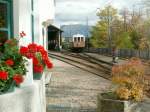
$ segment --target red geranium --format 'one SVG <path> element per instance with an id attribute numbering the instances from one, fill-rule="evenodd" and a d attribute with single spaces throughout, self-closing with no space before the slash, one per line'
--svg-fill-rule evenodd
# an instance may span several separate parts
<path id="1" fill-rule="evenodd" d="M 46 65 L 49 69 L 53 67 L 53 65 L 50 61 L 48 57 L 48 53 L 47 52 L 44 48 L 43 46 L 35 44 L 36 43 L 32 43 L 28 45 L 28 47 L 21 48 L 20 52 L 23 54 L 26 54 L 23 56 L 27 56 L 26 57 L 33 60 L 33 68 L 35 73 L 42 73 L 43 71 L 44 66 Z M 43 60 L 38 60 L 38 56 L 41 56 L 40 58 Z M 36 54 L 38 53 L 42 54 L 37 56 Z"/>
<path id="2" fill-rule="evenodd" d="M 32 58 L 33 62 L 33 65 L 38 65 L 39 63 L 38 59 L 35 57 Z"/>
<path id="3" fill-rule="evenodd" d="M 49 69 L 51 69 L 53 66 L 53 64 L 49 61 L 48 60 L 46 64 Z"/>
<path id="4" fill-rule="evenodd" d="M 38 47 L 37 45 L 37 52 L 40 52 L 42 56 L 48 56 L 48 54 L 46 50 L 45 50 L 43 46 L 39 45 Z"/>
<path id="5" fill-rule="evenodd" d="M 44 47 L 40 45 L 37 46 L 37 51 L 39 52 L 44 51 Z"/>
<path id="6" fill-rule="evenodd" d="M 42 73 L 44 68 L 43 69 L 43 65 L 34 65 L 33 67 L 34 73 Z"/>
<path id="7" fill-rule="evenodd" d="M 8 76 L 8 73 L 5 71 L 0 71 L 0 79 L 3 80 L 7 80 Z"/>
<path id="8" fill-rule="evenodd" d="M 25 32 L 23 30 L 20 34 L 20 37 L 22 37 L 26 36 Z"/>
<path id="9" fill-rule="evenodd" d="M 18 85 L 24 81 L 24 79 L 22 75 L 17 74 L 13 76 L 13 79 L 17 85 Z"/>
<path id="10" fill-rule="evenodd" d="M 32 59 L 35 55 L 32 53 L 27 53 L 26 56 L 27 58 Z"/>
<path id="11" fill-rule="evenodd" d="M 23 46 L 21 46 L 20 49 L 20 54 L 26 56 L 28 52 L 28 48 Z"/>
<path id="12" fill-rule="evenodd" d="M 33 43 L 32 43 L 28 45 L 28 50 L 32 53 L 36 53 L 37 51 L 37 44 Z"/>
<path id="13" fill-rule="evenodd" d="M 13 66 L 14 65 L 14 61 L 11 59 L 9 59 L 5 61 L 5 64 L 9 66 Z"/>
<path id="14" fill-rule="evenodd" d="M 46 65 L 48 69 L 49 67 L 49 69 L 53 67 L 53 65 L 48 58 L 48 56 L 45 60 L 44 58 L 44 62 Z"/>

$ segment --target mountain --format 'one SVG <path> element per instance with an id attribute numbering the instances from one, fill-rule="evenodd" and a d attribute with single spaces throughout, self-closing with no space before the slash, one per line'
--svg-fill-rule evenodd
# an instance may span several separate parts
<path id="1" fill-rule="evenodd" d="M 76 34 L 81 34 L 85 36 L 86 38 L 87 36 L 90 37 L 91 36 L 90 33 L 92 26 L 90 26 L 78 24 L 79 25 L 63 25 L 59 28 L 61 28 L 61 30 L 65 31 L 62 33 L 62 37 L 68 38 L 66 37 L 71 37 Z"/>

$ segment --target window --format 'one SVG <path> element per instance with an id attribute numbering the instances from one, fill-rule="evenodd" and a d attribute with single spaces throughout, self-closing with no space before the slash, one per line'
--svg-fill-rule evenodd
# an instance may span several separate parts
<path id="1" fill-rule="evenodd" d="M 74 38 L 74 42 L 78 41 L 77 40 L 77 38 Z"/>
<path id="2" fill-rule="evenodd" d="M 84 41 L 83 38 L 84 37 L 81 37 L 81 41 Z"/>
<path id="3" fill-rule="evenodd" d="M 0 42 L 6 42 L 4 41 L 12 37 L 12 30 L 13 32 L 12 25 L 12 8 L 11 4 L 12 6 L 11 0 L 0 0 Z"/>
<path id="4" fill-rule="evenodd" d="M 78 37 L 78 42 L 80 42 L 80 37 Z"/>

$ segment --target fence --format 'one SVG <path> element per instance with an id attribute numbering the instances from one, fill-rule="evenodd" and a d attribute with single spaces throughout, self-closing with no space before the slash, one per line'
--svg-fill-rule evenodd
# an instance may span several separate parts
<path id="1" fill-rule="evenodd" d="M 125 58 L 136 57 L 144 59 L 150 59 L 150 50 L 141 50 L 127 49 L 119 49 L 117 50 L 118 52 L 118 56 L 121 57 Z M 111 55 L 112 53 L 112 49 L 106 48 L 90 48 L 85 50 L 88 52 L 94 53 L 98 53 L 104 55 Z"/>

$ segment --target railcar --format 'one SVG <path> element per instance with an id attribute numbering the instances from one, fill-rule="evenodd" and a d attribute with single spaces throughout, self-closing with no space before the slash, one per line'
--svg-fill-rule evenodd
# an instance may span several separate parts
<path id="1" fill-rule="evenodd" d="M 78 52 L 84 51 L 83 50 L 85 47 L 85 36 L 80 34 L 75 34 L 77 35 L 73 35 L 72 40 L 72 50 Z"/>

